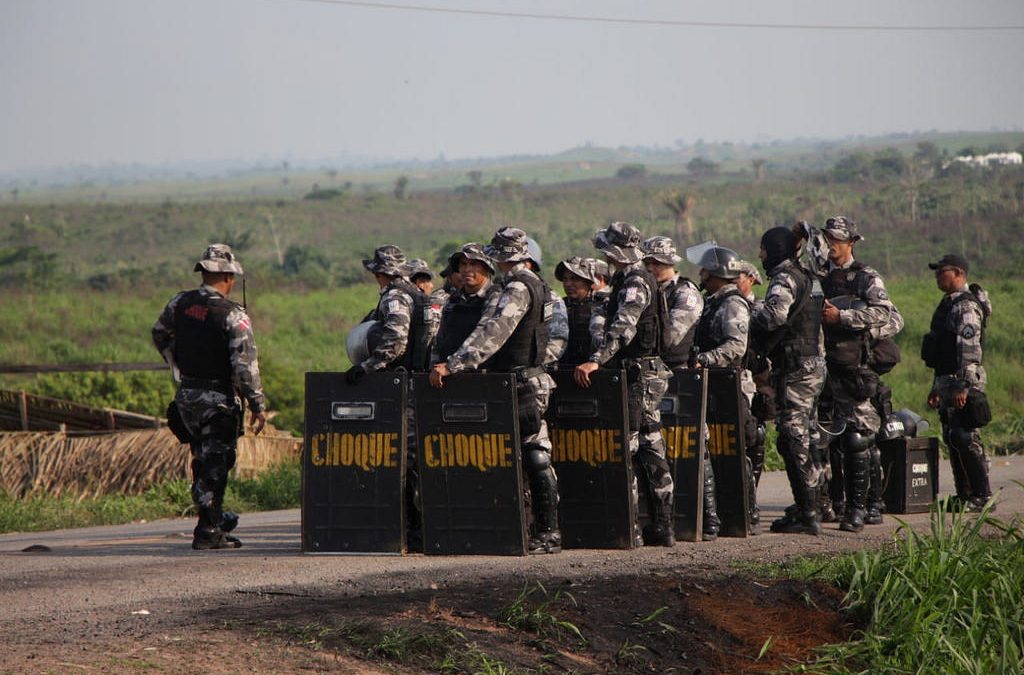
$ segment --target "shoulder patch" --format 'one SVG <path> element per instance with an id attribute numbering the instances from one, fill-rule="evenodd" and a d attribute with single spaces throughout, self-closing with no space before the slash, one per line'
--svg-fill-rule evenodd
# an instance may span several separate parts
<path id="1" fill-rule="evenodd" d="M 635 287 L 629 287 L 625 289 L 624 300 L 625 303 L 634 303 L 639 301 L 640 299 L 639 289 Z"/>
<path id="2" fill-rule="evenodd" d="M 400 311 L 402 306 L 401 302 L 396 299 L 392 299 L 388 301 L 388 309 L 389 313 L 395 313 Z"/>
<path id="3" fill-rule="evenodd" d="M 965 339 L 972 339 L 976 334 L 975 328 L 971 325 L 965 325 L 961 331 L 961 336 Z"/>

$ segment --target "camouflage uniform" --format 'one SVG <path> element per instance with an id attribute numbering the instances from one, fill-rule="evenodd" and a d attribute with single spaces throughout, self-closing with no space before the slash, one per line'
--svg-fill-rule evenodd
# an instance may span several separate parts
<path id="1" fill-rule="evenodd" d="M 243 411 L 240 397 L 246 401 L 251 412 L 258 414 L 266 411 L 266 401 L 262 389 L 255 342 L 250 320 L 244 308 L 228 299 L 211 286 L 203 285 L 196 290 L 180 292 L 169 301 L 152 328 L 152 340 L 156 348 L 180 375 L 181 381 L 175 397 L 178 412 L 191 440 L 192 497 L 198 513 L 198 523 L 194 531 L 193 548 L 219 548 L 241 546 L 238 540 L 225 534 L 234 527 L 238 517 L 221 511 L 229 472 L 235 463 L 237 439 L 241 432 Z M 195 271 L 243 273 L 228 245 L 214 244 L 207 248 L 202 260 L 195 265 Z"/>
<path id="2" fill-rule="evenodd" d="M 762 247 L 769 252 L 764 264 L 770 278 L 763 306 L 752 314 L 752 328 L 762 346 L 771 342 L 773 334 L 783 337 L 773 349 L 765 349 L 772 363 L 772 383 L 776 393 L 776 424 L 778 432 L 778 448 L 786 464 L 787 475 L 796 501 L 797 511 L 792 517 L 773 522 L 772 531 L 789 531 L 816 534 L 820 531 L 817 508 L 818 490 L 822 483 L 824 469 L 811 447 L 816 441 L 817 398 L 823 390 L 826 374 L 823 337 L 820 328 L 821 293 L 815 291 L 810 275 L 795 259 L 796 245 L 795 236 L 786 228 L 773 228 L 762 237 Z"/>
<path id="3" fill-rule="evenodd" d="M 419 368 L 413 361 L 415 347 L 411 342 L 417 340 L 427 340 L 426 335 L 413 335 L 413 321 L 422 319 L 421 328 L 429 334 L 431 322 L 427 316 L 415 317 L 417 295 L 422 297 L 422 292 L 402 276 L 408 271 L 404 252 L 397 246 L 385 245 L 375 249 L 373 258 L 363 260 L 363 267 L 371 273 L 391 276 L 391 281 L 380 290 L 380 300 L 369 318 L 381 324 L 381 337 L 368 357 L 348 371 L 346 378 L 350 384 L 357 384 L 363 373 L 393 370 L 403 366 L 411 370 Z M 418 439 L 416 430 L 413 379 L 408 379 L 408 402 L 406 408 L 407 431 L 406 474 L 406 516 L 409 530 L 407 539 L 410 550 L 418 550 L 422 545 L 421 533 L 422 511 L 420 502 L 418 464 Z M 423 367 L 427 358 L 424 354 Z M 427 350 L 423 344 L 420 349 Z"/>
<path id="4" fill-rule="evenodd" d="M 637 475 L 641 476 L 647 497 L 652 523 L 644 529 L 643 538 L 647 544 L 670 545 L 674 542 L 673 505 L 674 486 L 666 456 L 666 447 L 661 431 L 660 403 L 667 389 L 671 372 L 659 356 L 661 327 L 657 307 L 659 303 L 657 283 L 643 265 L 640 250 L 641 237 L 639 231 L 628 223 L 616 222 L 597 234 L 595 246 L 621 267 L 612 277 L 612 293 L 605 307 L 603 337 L 597 341 L 599 346 L 589 359 L 592 363 L 626 369 L 630 423 L 629 449 L 635 466 L 633 492 L 634 502 L 638 501 Z"/>
<path id="5" fill-rule="evenodd" d="M 534 357 L 537 364 L 517 363 L 508 368 L 494 363 L 494 359 L 516 331 L 517 327 L 537 310 L 531 298 L 530 284 L 541 289 L 541 297 L 546 300 L 550 297 L 549 288 L 527 265 L 526 234 L 517 228 L 503 228 L 495 234 L 490 245 L 484 249 L 495 261 L 514 264 L 503 275 L 494 292 L 490 293 L 480 321 L 461 347 L 444 362 L 451 374 L 483 368 L 516 373 L 517 390 L 520 418 L 522 457 L 530 483 L 534 522 L 534 532 L 530 542 L 530 552 L 557 552 L 562 549 L 557 514 L 557 477 L 551 462 L 551 442 L 544 416 L 555 381 L 542 367 L 547 354 L 542 348 Z M 545 301 L 535 333 L 544 336 L 550 317 L 549 303 Z"/>
<path id="6" fill-rule="evenodd" d="M 564 300 L 556 294 L 554 290 L 550 290 L 548 299 L 552 306 L 552 313 L 548 328 L 549 338 L 545 361 L 545 365 L 556 364 L 566 351 L 569 337 L 569 328 L 567 307 Z"/>
<path id="7" fill-rule="evenodd" d="M 968 413 L 973 399 L 984 395 L 987 379 L 983 361 L 984 336 L 992 306 L 987 293 L 978 284 L 970 284 L 947 293 L 933 315 L 930 331 L 922 347 L 922 356 L 935 373 L 932 392 L 938 395 L 938 405 L 944 441 L 949 451 L 957 500 L 969 510 L 980 510 L 991 497 L 987 460 L 981 440 L 977 421 Z M 960 256 L 949 255 L 928 266 L 939 271 L 944 267 L 957 267 L 967 272 L 967 261 Z M 955 395 L 967 391 L 968 403 L 964 409 L 957 409 L 954 401 Z"/>
<path id="8" fill-rule="evenodd" d="M 827 383 L 828 395 L 822 399 L 831 404 L 832 411 L 826 411 L 838 437 L 838 448 L 842 454 L 841 469 L 834 453 L 836 442 L 829 447 L 834 480 L 829 483 L 833 502 L 838 493 L 837 481 L 844 483 L 845 507 L 839 528 L 854 532 L 860 531 L 866 523 L 874 525 L 883 521 L 877 505 L 880 501 L 881 459 L 875 440 L 881 421 L 873 399 L 879 388 L 878 375 L 872 370 L 869 358 L 871 339 L 885 332 L 889 337 L 903 329 L 903 319 L 889 298 L 881 277 L 875 270 L 856 261 L 852 257 L 841 267 L 830 261 L 819 273 L 825 297 L 839 306 L 839 325 L 823 325 L 826 342 Z M 841 215 L 827 220 L 822 232 L 834 241 L 856 242 L 862 239 L 854 222 Z M 875 484 L 878 495 L 872 495 L 873 510 L 867 511 L 872 463 L 879 468 Z M 823 505 L 822 510 L 831 519 L 830 507 Z"/>

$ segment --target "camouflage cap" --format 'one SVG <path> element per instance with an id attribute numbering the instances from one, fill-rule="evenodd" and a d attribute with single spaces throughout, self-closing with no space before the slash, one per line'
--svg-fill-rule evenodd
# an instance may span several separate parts
<path id="1" fill-rule="evenodd" d="M 628 264 L 637 262 L 641 260 L 640 246 L 642 237 L 640 231 L 634 226 L 626 222 L 616 221 L 604 229 L 597 232 L 594 241 L 595 248 L 602 251 L 607 257 L 621 264 Z"/>
<path id="2" fill-rule="evenodd" d="M 503 227 L 494 234 L 490 243 L 484 247 L 484 253 L 497 262 L 518 262 L 530 259 L 527 234 L 523 230 L 513 227 Z"/>
<path id="3" fill-rule="evenodd" d="M 824 234 L 838 241 L 856 241 L 864 239 L 859 233 L 855 222 L 843 216 L 836 216 L 827 219 L 823 228 Z"/>
<path id="4" fill-rule="evenodd" d="M 764 282 L 760 273 L 753 264 L 742 259 L 739 263 L 739 272 L 742 274 L 752 278 L 755 285 L 760 285 Z"/>
<path id="5" fill-rule="evenodd" d="M 555 278 L 560 281 L 565 281 L 566 274 L 570 273 L 593 283 L 597 283 L 597 277 L 594 270 L 594 260 L 590 258 L 586 258 L 578 256 L 574 256 L 559 262 L 555 269 Z"/>
<path id="6" fill-rule="evenodd" d="M 390 276 L 403 276 L 405 272 L 406 258 L 405 254 L 399 247 L 392 245 L 386 245 L 376 248 L 372 259 L 364 259 L 362 261 L 364 268 L 373 273 L 378 273 Z"/>
<path id="7" fill-rule="evenodd" d="M 203 271 L 215 273 L 229 273 L 241 275 L 244 273 L 242 267 L 234 255 L 230 246 L 226 244 L 210 244 L 205 250 L 201 259 L 194 265 L 194 272 Z"/>
<path id="8" fill-rule="evenodd" d="M 433 279 L 434 274 L 425 260 L 417 258 L 408 261 L 405 266 L 405 276 L 411 280 L 415 277 L 420 276 L 426 276 L 431 279 Z"/>
<path id="9" fill-rule="evenodd" d="M 595 277 L 603 277 L 606 281 L 610 279 L 611 275 L 608 263 L 604 260 L 593 258 L 589 258 L 588 260 L 592 261 Z"/>
<path id="10" fill-rule="evenodd" d="M 461 247 L 461 249 L 452 254 L 449 259 L 449 264 L 453 270 L 457 271 L 460 261 L 464 258 L 468 260 L 475 260 L 481 262 L 489 269 L 492 274 L 496 272 L 496 268 L 492 259 L 485 251 L 485 247 L 478 243 L 474 242 L 469 242 Z"/>
<path id="11" fill-rule="evenodd" d="M 658 235 L 647 239 L 642 243 L 641 248 L 644 260 L 650 259 L 663 264 L 670 265 L 675 265 L 682 261 L 682 258 L 678 255 L 674 244 L 669 237 Z"/>

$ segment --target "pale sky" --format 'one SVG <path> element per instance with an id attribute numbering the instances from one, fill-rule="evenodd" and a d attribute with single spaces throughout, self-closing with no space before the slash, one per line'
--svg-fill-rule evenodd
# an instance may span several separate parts
<path id="1" fill-rule="evenodd" d="M 569 0 L 392 0 L 392 5 L 666 21 L 817 25 L 815 29 L 688 26 L 504 17 L 375 8 L 324 0 L 0 0 L 0 171 L 79 164 L 270 158 L 298 160 L 353 155 L 400 159 L 556 152 L 588 141 L 601 146 L 672 144 L 678 139 L 747 141 L 927 130 L 976 130 L 1024 128 L 1024 2 L 972 0 L 744 1 L 725 2 Z M 827 30 L 819 26 L 1018 26 L 1017 30 Z"/>

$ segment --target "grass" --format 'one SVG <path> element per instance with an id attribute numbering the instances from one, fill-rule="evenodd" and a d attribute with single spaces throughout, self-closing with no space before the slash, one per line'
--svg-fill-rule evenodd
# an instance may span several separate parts
<path id="1" fill-rule="evenodd" d="M 498 614 L 498 622 L 517 630 L 523 630 L 535 633 L 541 637 L 557 637 L 572 636 L 583 646 L 587 641 L 576 625 L 558 616 L 554 610 L 567 599 L 574 607 L 577 603 L 571 594 L 558 590 L 551 595 L 541 583 L 537 582 L 533 587 L 526 584 L 515 600 L 501 609 Z"/>
<path id="2" fill-rule="evenodd" d="M 40 496 L 17 500 L 0 493 L 0 532 L 25 532 L 102 525 L 120 524 L 144 520 L 188 516 L 194 514 L 189 482 L 182 480 L 175 480 L 156 485 L 140 495 L 108 495 L 92 499 L 80 499 L 69 496 L 58 497 Z M 273 468 L 253 479 L 229 482 L 225 497 L 224 509 L 239 512 L 246 512 L 299 507 L 300 493 L 300 467 L 298 462 L 288 462 Z"/>
<path id="3" fill-rule="evenodd" d="M 798 669 L 803 672 L 986 673 L 1020 673 L 1024 668 L 1024 603 L 1020 602 L 1024 579 L 1024 535 L 1019 522 L 1002 522 L 987 511 L 975 517 L 958 512 L 946 515 L 944 499 L 932 513 L 930 532 L 920 533 L 902 525 L 896 533 L 893 546 L 882 550 L 864 551 L 833 559 L 795 559 L 781 565 L 750 570 L 790 577 L 824 580 L 846 590 L 845 609 L 864 628 L 851 642 L 822 647 L 818 661 Z"/>

